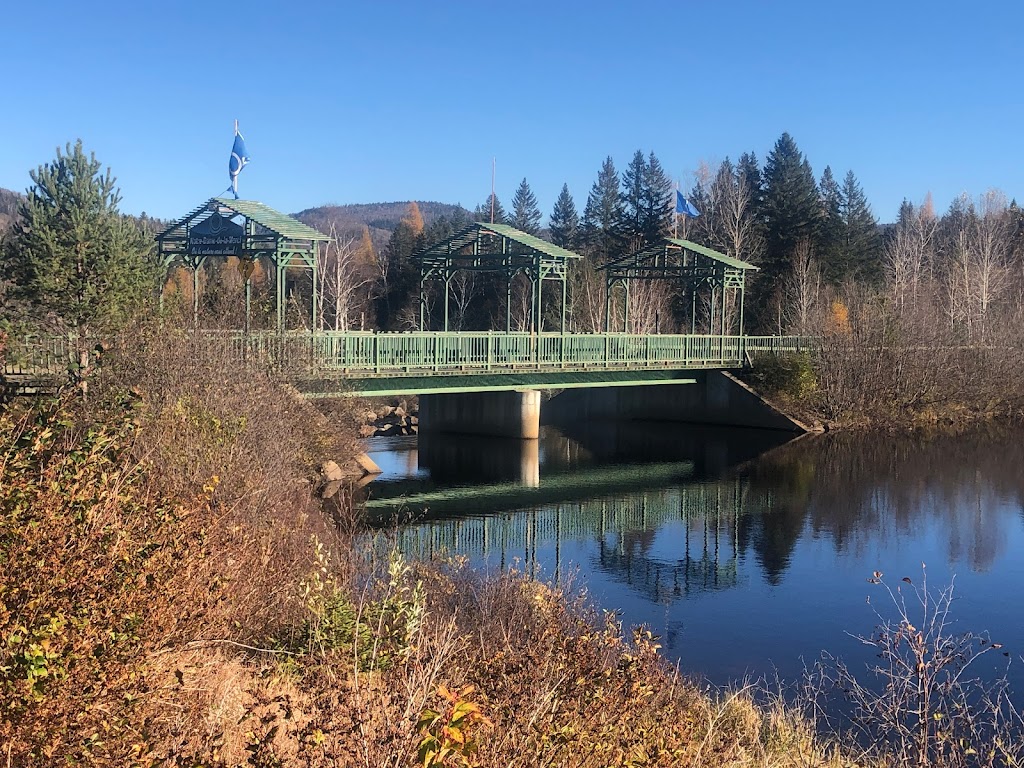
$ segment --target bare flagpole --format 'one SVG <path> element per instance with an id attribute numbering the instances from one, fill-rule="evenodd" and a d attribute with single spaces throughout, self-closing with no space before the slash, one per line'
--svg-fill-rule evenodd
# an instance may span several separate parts
<path id="1" fill-rule="evenodd" d="M 492 157 L 492 176 L 490 204 L 490 222 L 493 226 L 494 221 L 495 207 L 495 176 L 496 158 Z"/>

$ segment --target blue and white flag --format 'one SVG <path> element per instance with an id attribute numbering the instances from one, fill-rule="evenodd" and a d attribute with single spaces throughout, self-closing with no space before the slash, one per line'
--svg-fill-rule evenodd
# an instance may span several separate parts
<path id="1" fill-rule="evenodd" d="M 244 139 L 237 129 L 236 125 L 234 141 L 231 156 L 229 162 L 229 173 L 231 184 L 230 188 L 234 195 L 235 199 L 240 199 L 237 190 L 237 184 L 238 176 L 250 159 L 247 153 L 245 146 Z"/>
<path id="2" fill-rule="evenodd" d="M 699 211 L 676 189 L 676 213 L 691 217 L 696 217 L 700 215 Z"/>

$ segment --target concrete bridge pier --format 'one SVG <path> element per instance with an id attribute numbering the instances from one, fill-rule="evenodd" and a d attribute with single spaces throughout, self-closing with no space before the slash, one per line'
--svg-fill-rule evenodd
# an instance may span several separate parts
<path id="1" fill-rule="evenodd" d="M 626 419 L 761 428 L 803 433 L 811 430 L 794 418 L 778 409 L 745 384 L 725 371 L 693 371 L 692 384 L 671 384 L 634 387 L 601 387 L 566 390 L 546 403 L 545 422 L 558 424 L 596 420 Z"/>
<path id="2" fill-rule="evenodd" d="M 539 389 L 518 391 L 470 392 L 434 394 L 421 394 L 419 400 L 419 429 L 421 433 L 447 432 L 524 439 L 535 439 L 539 437 L 541 401 Z"/>

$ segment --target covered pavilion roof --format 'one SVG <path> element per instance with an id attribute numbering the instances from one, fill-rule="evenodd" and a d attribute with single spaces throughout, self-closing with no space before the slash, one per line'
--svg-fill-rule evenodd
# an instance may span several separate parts
<path id="1" fill-rule="evenodd" d="M 737 271 L 759 271 L 757 266 L 688 240 L 665 237 L 633 253 L 611 261 L 601 267 L 611 275 L 638 278 L 649 278 L 694 277 L 704 271 L 720 269 L 730 272 Z"/>
<path id="2" fill-rule="evenodd" d="M 273 234 L 282 240 L 328 241 L 330 238 L 317 230 L 258 201 L 246 200 L 237 200 L 226 197 L 216 197 L 208 200 L 184 217 L 174 223 L 155 237 L 159 240 L 185 236 L 188 229 L 193 227 L 217 213 L 223 213 L 225 208 L 229 210 L 231 215 L 241 215 L 255 223 L 264 230 L 255 234 Z"/>
<path id="3" fill-rule="evenodd" d="M 566 264 L 569 260 L 582 258 L 577 254 L 507 225 L 481 222 L 474 222 L 447 239 L 433 244 L 421 251 L 418 256 L 424 268 L 441 267 L 450 262 L 458 260 L 460 267 L 479 270 L 500 269 L 512 263 L 521 262 L 525 256 L 532 262 L 539 257 L 544 262 L 555 262 Z"/>

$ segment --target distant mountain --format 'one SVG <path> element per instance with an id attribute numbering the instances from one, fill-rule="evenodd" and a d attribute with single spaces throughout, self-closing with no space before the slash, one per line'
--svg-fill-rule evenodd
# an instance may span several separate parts
<path id="1" fill-rule="evenodd" d="M 325 233 L 329 233 L 332 222 L 339 233 L 358 231 L 365 225 L 369 230 L 375 247 L 380 248 L 386 243 L 392 232 L 408 211 L 409 201 L 395 202 L 340 205 L 328 205 L 307 209 L 293 215 L 301 221 Z M 468 217 L 470 213 L 458 205 L 436 202 L 416 201 L 426 226 L 442 216 L 451 216 L 459 212 Z"/>
<path id="2" fill-rule="evenodd" d="M 21 197 L 19 193 L 2 188 L 0 188 L 0 232 L 10 227 L 13 222 L 17 212 L 18 203 Z"/>

